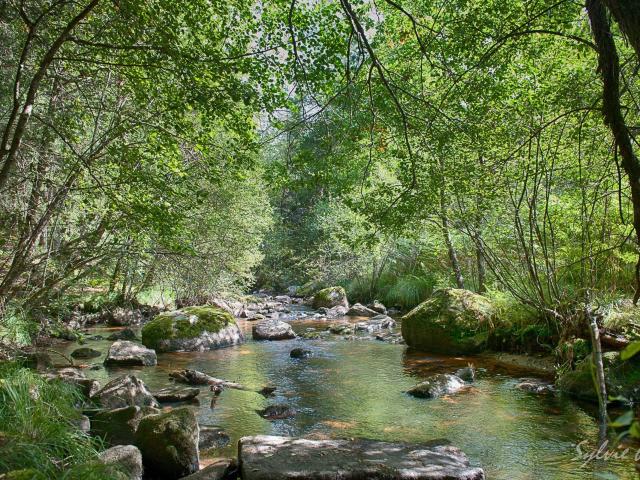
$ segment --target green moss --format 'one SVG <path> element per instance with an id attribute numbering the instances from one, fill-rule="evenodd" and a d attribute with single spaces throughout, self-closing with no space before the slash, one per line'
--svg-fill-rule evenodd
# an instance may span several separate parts
<path id="1" fill-rule="evenodd" d="M 331 308 L 340 305 L 347 306 L 347 297 L 345 289 L 340 286 L 335 286 L 320 290 L 314 295 L 313 302 L 313 308 L 317 309 L 322 307 Z"/>
<path id="2" fill-rule="evenodd" d="M 487 298 L 466 290 L 456 289 L 444 289 L 434 292 L 432 297 L 409 312 L 402 320 L 402 335 L 409 346 L 426 351 L 440 353 L 459 354 L 477 353 L 486 347 L 488 335 L 491 328 L 494 311 L 492 304 Z"/>
<path id="3" fill-rule="evenodd" d="M 142 328 L 142 343 L 147 347 L 159 350 L 161 340 L 196 338 L 204 332 L 216 333 L 228 325 L 235 324 L 235 320 L 231 314 L 219 308 L 208 306 L 192 306 L 177 311 L 159 314 Z M 195 315 L 195 321 L 191 321 Z"/>

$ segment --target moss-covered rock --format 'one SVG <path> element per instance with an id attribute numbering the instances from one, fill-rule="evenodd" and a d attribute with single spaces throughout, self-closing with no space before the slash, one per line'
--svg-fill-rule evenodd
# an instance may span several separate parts
<path id="1" fill-rule="evenodd" d="M 199 467 L 199 428 L 195 414 L 191 410 L 184 408 L 179 408 L 161 414 L 147 416 L 140 421 L 136 434 L 136 446 L 141 450 L 145 470 L 156 478 L 163 479 L 177 479 L 198 471 Z"/>
<path id="2" fill-rule="evenodd" d="M 238 344 L 244 342 L 244 337 L 231 314 L 219 308 L 208 306 L 194 306 L 158 315 L 144 326 L 142 330 L 142 344 L 159 352 L 180 351 L 203 351 Z"/>
<path id="3" fill-rule="evenodd" d="M 619 352 L 607 352 L 603 354 L 607 392 L 607 396 L 621 396 L 635 401 L 640 400 L 640 358 L 633 358 L 627 361 L 622 362 Z M 578 363 L 575 369 L 567 371 L 560 375 L 556 383 L 559 390 L 570 395 L 587 400 L 597 402 L 597 395 L 593 378 L 595 374 L 592 370 L 591 357 L 587 357 Z"/>
<path id="4" fill-rule="evenodd" d="M 494 314 L 494 309 L 490 301 L 486 298 L 467 290 L 447 288 L 435 291 L 431 298 L 417 306 L 402 318 L 402 335 L 408 345 L 421 351 L 449 354 L 470 354 L 477 353 L 486 348 L 488 334 Z"/>
<path id="5" fill-rule="evenodd" d="M 344 288 L 339 286 L 335 286 L 320 290 L 313 297 L 312 305 L 315 310 L 323 307 L 327 308 L 331 308 L 339 306 L 349 307 L 349 305 L 346 292 Z"/>

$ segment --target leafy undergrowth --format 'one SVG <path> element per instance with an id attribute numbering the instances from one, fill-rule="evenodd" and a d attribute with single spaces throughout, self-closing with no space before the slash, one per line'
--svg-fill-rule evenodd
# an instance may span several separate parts
<path id="1" fill-rule="evenodd" d="M 77 426 L 80 414 L 76 406 L 82 403 L 81 395 L 75 387 L 58 381 L 48 382 L 39 375 L 13 362 L 0 362 L 0 475 L 12 472 L 7 478 L 33 479 L 119 479 L 118 473 L 96 461 L 101 444 L 97 440 L 82 432 Z"/>

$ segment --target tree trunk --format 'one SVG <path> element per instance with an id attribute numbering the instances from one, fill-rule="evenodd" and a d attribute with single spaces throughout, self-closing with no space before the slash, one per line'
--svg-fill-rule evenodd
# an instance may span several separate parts
<path id="1" fill-rule="evenodd" d="M 602 0 L 618 24 L 621 30 L 631 44 L 640 60 L 640 2 L 637 0 Z"/>
<path id="2" fill-rule="evenodd" d="M 441 226 L 444 239 L 448 252 L 449 259 L 455 276 L 457 288 L 464 289 L 464 278 L 462 274 L 456 250 L 451 237 L 449 227 L 449 222 L 446 205 L 444 189 L 441 189 L 440 201 L 441 210 L 440 214 L 441 218 Z"/>
<path id="3" fill-rule="evenodd" d="M 11 137 L 11 141 L 7 150 L 5 143 L 9 138 L 8 132 L 12 130 L 12 125 L 8 123 L 5 128 L 5 136 L 3 133 L 3 144 L 0 153 L 0 160 L 6 155 L 6 158 L 0 169 L 0 191 L 4 190 L 8 181 L 10 173 L 17 160 L 17 154 L 32 113 L 35 101 L 42 81 L 46 73 L 59 50 L 79 23 L 84 20 L 97 5 L 100 0 L 92 0 L 89 4 L 68 23 L 60 34 L 53 42 L 48 50 L 38 64 L 38 67 L 31 80 L 22 108 Z"/>
<path id="4" fill-rule="evenodd" d="M 620 102 L 619 73 L 620 68 L 618 55 L 612 33 L 610 29 L 605 8 L 601 0 L 587 0 L 586 6 L 590 21 L 592 33 L 596 44 L 598 55 L 598 66 L 603 82 L 603 102 L 602 109 L 605 123 L 610 129 L 613 135 L 617 149 L 622 159 L 622 166 L 627 176 L 630 186 L 633 211 L 633 224 L 636 234 L 636 241 L 640 246 L 640 163 L 634 152 L 629 131 L 623 116 Z M 635 269 L 636 283 L 636 291 L 634 297 L 634 304 L 637 304 L 640 294 L 640 255 Z M 626 4 L 636 3 L 629 0 L 623 0 L 619 2 L 608 2 L 618 4 Z"/>
<path id="5" fill-rule="evenodd" d="M 595 376 L 594 381 L 598 397 L 599 409 L 599 439 L 601 445 L 606 441 L 607 423 L 607 396 L 606 385 L 603 362 L 602 349 L 600 338 L 600 334 L 596 319 L 591 310 L 591 307 L 588 300 L 585 310 L 585 315 L 591 335 L 592 351 L 592 363 L 595 370 Z"/>

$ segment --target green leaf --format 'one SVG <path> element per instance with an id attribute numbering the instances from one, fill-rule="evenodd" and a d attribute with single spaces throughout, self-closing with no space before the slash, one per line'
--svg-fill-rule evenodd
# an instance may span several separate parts
<path id="1" fill-rule="evenodd" d="M 636 342 L 634 342 L 627 346 L 621 353 L 621 358 L 624 362 L 625 361 L 631 358 L 637 354 L 640 353 L 640 341 Z"/>
<path id="2" fill-rule="evenodd" d="M 629 434 L 633 437 L 636 438 L 640 438 L 640 422 L 636 421 L 634 422 L 633 422 L 629 430 Z"/>
<path id="3" fill-rule="evenodd" d="M 625 413 L 617 418 L 617 419 L 610 423 L 610 427 L 617 428 L 628 426 L 633 422 L 634 418 L 634 413 L 631 409 Z"/>

